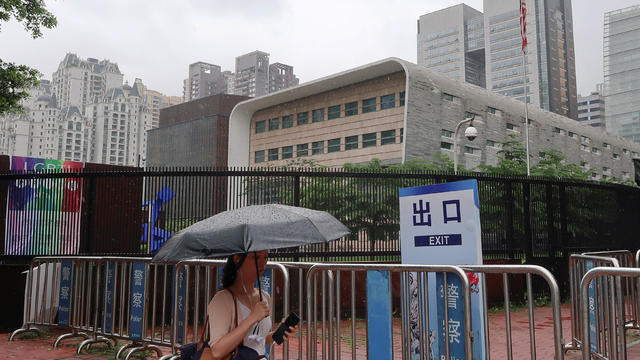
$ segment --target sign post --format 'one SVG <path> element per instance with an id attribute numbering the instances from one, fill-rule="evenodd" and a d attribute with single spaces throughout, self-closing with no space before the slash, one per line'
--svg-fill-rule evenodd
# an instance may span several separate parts
<path id="1" fill-rule="evenodd" d="M 471 265 L 482 264 L 481 236 L 478 193 L 476 179 L 409 188 L 399 189 L 401 254 L 403 264 L 459 265 Z M 464 359 L 466 355 L 464 345 L 464 322 L 460 280 L 454 275 L 445 276 L 439 273 L 428 275 L 429 310 L 429 345 L 434 359 L 444 359 L 447 342 L 450 353 L 450 360 Z M 481 286 L 482 275 L 469 273 L 471 292 L 473 343 L 473 359 L 486 359 L 484 325 L 483 294 Z M 418 329 L 418 306 L 422 306 L 424 311 L 424 304 L 418 304 L 417 276 L 411 276 L 409 286 L 412 313 L 410 314 L 411 328 Z M 410 359 L 420 359 L 419 333 L 411 332 Z M 447 295 L 447 304 L 443 303 L 445 290 Z M 445 339 L 445 325 L 448 330 L 448 339 Z"/>

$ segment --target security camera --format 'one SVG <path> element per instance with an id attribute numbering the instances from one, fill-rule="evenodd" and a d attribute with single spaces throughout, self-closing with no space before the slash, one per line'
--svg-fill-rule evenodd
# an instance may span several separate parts
<path id="1" fill-rule="evenodd" d="M 478 134 L 478 130 L 471 124 L 466 128 L 465 132 L 465 136 L 469 141 L 473 141 L 477 136 Z"/>

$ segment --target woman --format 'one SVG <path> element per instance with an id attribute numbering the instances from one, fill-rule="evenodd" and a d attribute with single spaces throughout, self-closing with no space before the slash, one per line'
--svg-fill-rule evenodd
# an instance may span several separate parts
<path id="1" fill-rule="evenodd" d="M 259 356 L 266 355 L 265 346 L 273 342 L 273 337 L 272 321 L 270 317 L 270 299 L 268 294 L 263 291 L 261 302 L 259 292 L 254 286 L 259 274 L 263 274 L 267 261 L 268 251 L 260 251 L 247 254 L 232 255 L 228 260 L 223 270 L 223 277 L 222 282 L 224 289 L 216 294 L 208 306 L 208 312 L 210 328 L 210 338 L 209 343 L 213 359 L 224 359 L 241 344 L 256 351 Z M 285 339 L 297 330 L 297 326 L 285 332 Z M 237 320 L 235 315 L 237 311 Z"/>

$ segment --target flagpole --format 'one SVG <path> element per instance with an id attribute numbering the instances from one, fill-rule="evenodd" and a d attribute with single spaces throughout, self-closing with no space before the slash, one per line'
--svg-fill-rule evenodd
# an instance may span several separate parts
<path id="1" fill-rule="evenodd" d="M 523 73 L 524 95 L 524 99 L 525 121 L 525 128 L 526 150 L 526 160 L 527 176 L 530 176 L 530 167 L 529 144 L 529 131 L 528 114 L 527 83 L 526 79 L 527 75 L 526 60 L 526 51 L 523 51 Z"/>
<path id="2" fill-rule="evenodd" d="M 524 0 L 519 0 L 520 4 L 520 20 L 522 43 L 522 53 L 523 77 L 524 99 L 525 120 L 526 162 L 527 176 L 530 176 L 530 167 L 529 144 L 528 100 L 527 83 L 526 51 L 527 47 L 526 28 L 526 15 L 527 11 L 526 6 Z"/>

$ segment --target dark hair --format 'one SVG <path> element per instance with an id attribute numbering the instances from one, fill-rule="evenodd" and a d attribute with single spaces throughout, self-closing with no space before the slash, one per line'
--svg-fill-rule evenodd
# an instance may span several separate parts
<path id="1" fill-rule="evenodd" d="M 234 255 L 230 256 L 227 261 L 227 262 L 223 268 L 222 283 L 223 288 L 228 288 L 233 285 L 236 279 L 238 270 L 242 265 L 248 254 L 249 253 L 237 254 L 241 257 L 237 263 L 234 262 Z"/>

